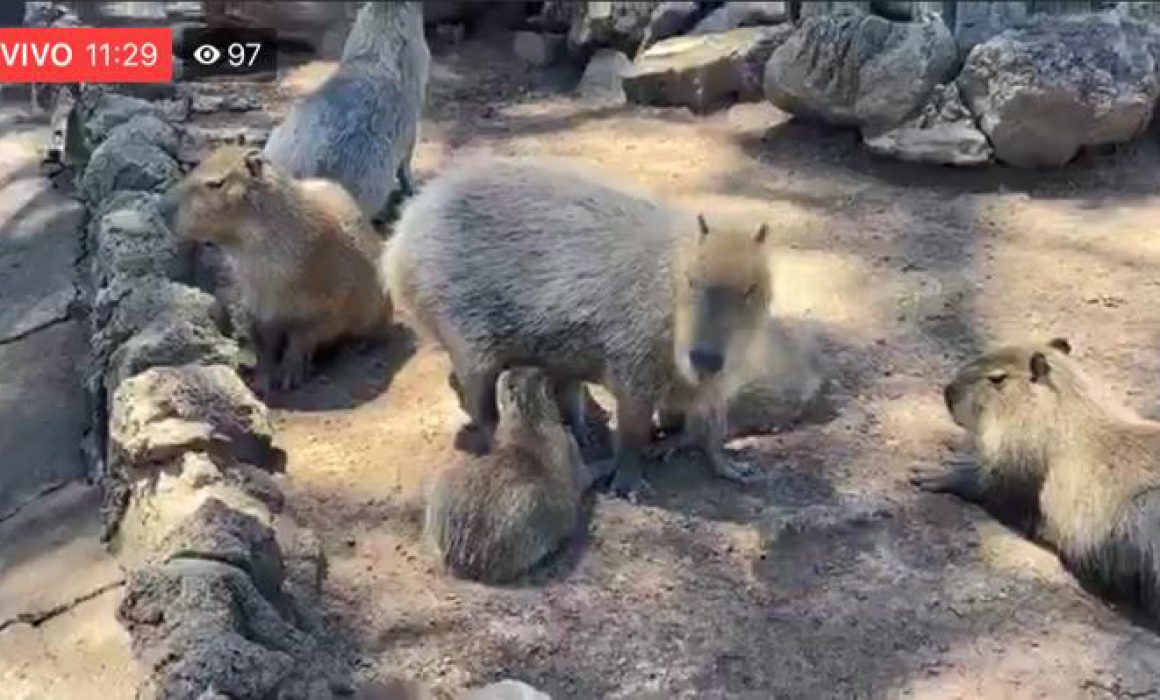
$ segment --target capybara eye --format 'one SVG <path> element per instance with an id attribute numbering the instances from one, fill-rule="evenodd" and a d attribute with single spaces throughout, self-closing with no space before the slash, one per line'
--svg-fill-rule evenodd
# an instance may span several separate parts
<path id="1" fill-rule="evenodd" d="M 212 180 L 208 180 L 204 183 L 206 187 L 212 189 L 220 189 L 224 184 L 224 179 L 216 179 Z"/>
<path id="2" fill-rule="evenodd" d="M 999 386 L 1003 384 L 1007 377 L 1007 374 L 1004 372 L 991 373 L 987 378 L 995 386 Z"/>

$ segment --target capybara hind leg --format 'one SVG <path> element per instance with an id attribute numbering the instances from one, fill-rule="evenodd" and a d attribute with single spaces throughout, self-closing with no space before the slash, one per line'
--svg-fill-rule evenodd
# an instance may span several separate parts
<path id="1" fill-rule="evenodd" d="M 287 334 L 287 341 L 279 372 L 279 385 L 282 390 L 291 390 L 301 385 L 309 375 L 313 358 L 319 343 L 318 334 L 312 330 L 304 329 L 294 329 Z"/>
<path id="2" fill-rule="evenodd" d="M 485 454 L 491 451 L 494 435 L 498 422 L 498 414 L 496 384 L 500 370 L 494 367 L 473 367 L 468 369 L 456 369 L 456 379 L 462 391 L 462 404 L 470 416 L 472 425 L 470 439 L 464 438 L 459 446 L 469 452 Z"/>
<path id="3" fill-rule="evenodd" d="M 652 429 L 652 405 L 619 393 L 616 397 L 617 423 L 615 470 L 611 486 L 612 492 L 635 503 L 651 493 L 652 489 L 643 476 L 643 452 L 650 441 Z"/>

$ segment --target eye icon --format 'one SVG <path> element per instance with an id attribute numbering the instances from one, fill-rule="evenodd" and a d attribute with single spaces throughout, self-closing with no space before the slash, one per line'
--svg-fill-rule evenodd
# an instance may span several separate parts
<path id="1" fill-rule="evenodd" d="M 222 54 L 221 50 L 210 44 L 203 44 L 196 49 L 192 54 L 194 59 L 199 63 L 207 66 L 215 63 L 221 58 Z"/>

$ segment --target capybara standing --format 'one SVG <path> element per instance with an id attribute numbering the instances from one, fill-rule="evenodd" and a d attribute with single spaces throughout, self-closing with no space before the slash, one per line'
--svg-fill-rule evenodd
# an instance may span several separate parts
<path id="1" fill-rule="evenodd" d="M 360 11 L 348 36 L 338 68 L 318 89 L 293 108 L 282 123 L 272 131 L 264 150 L 270 161 L 295 178 L 330 178 L 347 188 L 369 220 L 383 217 L 387 209 L 397 180 L 402 193 L 412 192 L 411 157 L 418 138 L 419 120 L 429 72 L 430 54 L 424 36 L 421 2 L 368 2 Z"/>
<path id="2" fill-rule="evenodd" d="M 499 416 L 495 449 L 487 455 L 465 458 L 440 473 L 431 488 L 426 508 L 425 531 L 447 569 L 454 575 L 490 583 L 506 582 L 521 576 L 556 551 L 578 531 L 582 497 L 594 480 L 558 410 L 556 392 L 549 375 L 535 367 L 515 367 L 500 374 L 497 386 Z"/>
<path id="3" fill-rule="evenodd" d="M 1106 402 L 1070 356 L 1070 343 L 1060 338 L 1045 344 L 1001 347 L 964 365 L 944 391 L 946 405 L 955 422 L 971 434 L 979 463 L 944 471 L 918 471 L 912 481 L 927 491 L 952 493 L 1010 517 L 1017 517 L 1035 536 L 1058 552 L 1065 565 L 1090 587 L 1112 599 L 1141 607 L 1154 623 L 1160 623 L 1160 423 L 1140 418 L 1124 407 Z"/>
<path id="4" fill-rule="evenodd" d="M 695 395 L 711 395 L 734 365 L 735 349 L 745 344 L 765 316 L 771 292 L 765 227 L 712 229 L 703 217 L 686 216 L 649 198 L 606 184 L 598 174 L 585 174 L 561 162 L 492 158 L 468 163 L 434 180 L 405 208 L 383 262 L 394 302 L 407 310 L 419 329 L 447 349 L 473 421 L 487 442 L 496 425 L 495 380 L 504 367 L 525 364 L 545 367 L 557 382 L 589 381 L 607 386 L 616 401 L 618 422 L 614 491 L 634 498 L 643 488 L 641 453 L 651 439 L 653 409 L 676 388 Z M 755 474 L 754 466 L 732 460 L 717 437 L 708 450 L 715 471 L 725 477 L 744 479 Z"/>
<path id="5" fill-rule="evenodd" d="M 173 229 L 185 240 L 214 243 L 222 249 L 231 267 L 257 355 L 259 387 L 292 388 L 304 378 L 315 350 L 345 338 L 379 336 L 391 322 L 392 307 L 378 276 L 377 263 L 383 243 L 347 192 L 338 184 L 322 179 L 296 180 L 269 163 L 259 150 L 227 145 L 214 152 L 166 195 L 165 211 Z"/>

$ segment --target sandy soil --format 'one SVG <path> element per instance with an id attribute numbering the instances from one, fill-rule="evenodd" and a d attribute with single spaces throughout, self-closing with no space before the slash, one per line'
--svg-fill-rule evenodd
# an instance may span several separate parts
<path id="1" fill-rule="evenodd" d="M 854 135 L 801 125 L 765 105 L 744 105 L 704 119 L 682 111 L 636 108 L 590 111 L 557 89 L 569 76 L 529 73 L 503 51 L 472 43 L 437 53 L 417 172 L 428 179 L 464 149 L 577 157 L 708 213 L 768 221 L 774 226 L 778 313 L 821 325 L 837 417 L 745 443 L 764 467 L 768 481 L 748 489 L 713 479 L 694 458 L 655 466 L 648 475 L 659 493 L 643 506 L 598 496 L 588 536 L 556 566 L 521 587 L 493 588 L 447 579 L 436 570 L 419 540 L 418 515 L 425 479 L 454 456 L 451 437 L 464 419 L 445 383 L 447 358 L 399 329 L 388 347 L 342 356 L 311 384 L 278 402 L 279 442 L 288 450 L 292 509 L 322 535 L 330 562 L 325 601 L 334 629 L 357 649 L 365 678 L 418 677 L 442 694 L 512 675 L 562 698 L 889 697 L 1087 698 L 1160 696 L 1160 641 L 1080 591 L 1051 554 L 1013 535 L 980 512 L 948 498 L 916 494 L 905 481 L 911 466 L 936 464 L 960 450 L 961 436 L 945 416 L 939 386 L 962 358 L 991 341 L 1034 335 L 1066 335 L 1091 372 L 1136 409 L 1153 416 L 1160 382 L 1160 307 L 1150 302 L 1160 285 L 1156 137 L 1051 174 L 910 167 L 874 159 L 860 148 Z M 312 74 L 298 73 L 295 92 Z"/>

